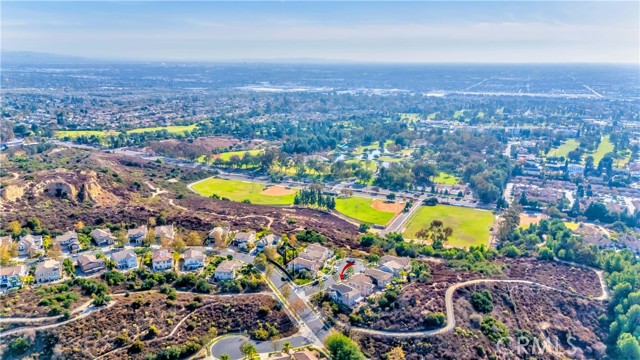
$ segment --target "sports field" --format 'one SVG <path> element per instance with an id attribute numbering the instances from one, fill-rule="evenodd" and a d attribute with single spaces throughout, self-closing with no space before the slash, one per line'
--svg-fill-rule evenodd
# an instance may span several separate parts
<path id="1" fill-rule="evenodd" d="M 447 226 L 453 228 L 453 234 L 446 244 L 455 247 L 466 248 L 470 246 L 485 245 L 489 245 L 490 233 L 490 229 L 494 221 L 494 215 L 489 211 L 446 205 L 438 205 L 434 206 L 423 206 L 410 218 L 403 234 L 405 238 L 412 239 L 416 239 L 416 233 L 423 228 L 428 228 L 430 224 L 433 220 L 440 220 Z"/>
<path id="2" fill-rule="evenodd" d="M 566 142 L 559 146 L 551 149 L 547 154 L 548 157 L 567 157 L 568 153 L 574 150 L 579 147 L 579 142 L 575 139 L 568 139 Z"/>
<path id="3" fill-rule="evenodd" d="M 336 198 L 336 210 L 345 215 L 356 220 L 373 224 L 385 225 L 398 213 L 404 209 L 404 204 L 400 203 L 387 203 L 383 201 L 360 197 L 354 196 L 347 198 Z"/>
<path id="4" fill-rule="evenodd" d="M 447 185 L 454 185 L 458 183 L 460 181 L 454 176 L 450 175 L 443 172 L 440 172 L 437 177 L 433 178 L 434 183 L 438 184 Z"/>
<path id="5" fill-rule="evenodd" d="M 209 197 L 214 194 L 221 197 L 225 197 L 233 201 L 239 202 L 247 200 L 254 204 L 277 205 L 292 205 L 295 193 L 295 189 L 287 189 L 277 186 L 268 187 L 264 184 L 214 178 L 209 178 L 193 184 L 190 187 L 195 192 L 203 196 Z"/>

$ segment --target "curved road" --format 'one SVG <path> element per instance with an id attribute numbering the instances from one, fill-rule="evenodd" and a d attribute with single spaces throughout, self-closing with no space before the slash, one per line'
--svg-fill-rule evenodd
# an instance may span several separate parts
<path id="1" fill-rule="evenodd" d="M 211 353 L 214 358 L 219 359 L 224 354 L 228 355 L 231 360 L 237 360 L 242 359 L 246 356 L 240 352 L 240 345 L 246 342 L 252 343 L 255 347 L 258 353 L 270 353 L 282 349 L 282 344 L 285 342 L 289 342 L 292 348 L 297 348 L 313 344 L 309 339 L 302 335 L 293 335 L 289 337 L 271 341 L 265 341 L 259 342 L 249 339 L 247 336 L 238 334 L 239 335 L 225 335 L 217 340 L 215 340 L 211 346 Z"/>

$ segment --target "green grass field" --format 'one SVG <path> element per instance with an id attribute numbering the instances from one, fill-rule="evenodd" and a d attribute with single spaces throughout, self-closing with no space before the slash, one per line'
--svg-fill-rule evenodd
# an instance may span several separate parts
<path id="1" fill-rule="evenodd" d="M 71 139 L 75 139 L 81 136 L 95 136 L 100 138 L 111 135 L 117 135 L 118 132 L 110 130 L 62 130 L 55 133 L 56 138 L 61 139 L 67 137 Z M 166 130 L 170 133 L 183 133 L 187 131 L 191 131 L 195 129 L 197 125 L 193 124 L 194 125 L 182 126 L 166 126 L 158 127 L 140 128 L 127 131 L 128 134 L 135 133 L 153 132 L 161 130 Z"/>
<path id="2" fill-rule="evenodd" d="M 594 159 L 594 165 L 597 166 L 604 156 L 606 154 L 613 151 L 614 147 L 613 143 L 610 140 L 609 135 L 605 135 L 607 136 L 604 136 L 598 147 L 594 153 L 590 154 Z"/>
<path id="3" fill-rule="evenodd" d="M 454 185 L 458 183 L 459 179 L 454 176 L 447 174 L 443 172 L 440 172 L 437 177 L 433 178 L 434 183 L 438 184 L 447 185 Z"/>
<path id="4" fill-rule="evenodd" d="M 465 110 L 459 110 L 455 112 L 453 116 L 456 120 L 457 119 L 464 115 Z"/>
<path id="5" fill-rule="evenodd" d="M 277 205 L 291 205 L 293 202 L 294 194 L 278 196 L 265 195 L 260 193 L 267 187 L 263 184 L 213 178 L 209 178 L 202 181 L 195 183 L 191 187 L 195 192 L 203 196 L 210 197 L 213 193 L 221 197 L 226 197 L 233 201 L 240 202 L 244 200 L 249 200 L 254 204 Z"/>
<path id="6" fill-rule="evenodd" d="M 182 133 L 196 129 L 197 126 L 194 123 L 193 125 L 179 126 L 178 125 L 170 126 L 153 127 L 145 128 L 140 128 L 127 131 L 127 133 L 136 133 L 153 132 L 162 130 L 166 130 L 170 133 Z"/>
<path id="7" fill-rule="evenodd" d="M 416 233 L 423 228 L 428 227 L 433 220 L 438 220 L 443 221 L 444 225 L 453 228 L 453 234 L 446 244 L 456 247 L 462 247 L 466 248 L 470 246 L 484 245 L 488 245 L 490 237 L 490 229 L 494 221 L 494 215 L 489 211 L 445 205 L 437 205 L 433 207 L 424 206 L 419 209 L 408 221 L 406 230 L 403 234 L 405 238 L 412 239 L 416 239 Z"/>
<path id="8" fill-rule="evenodd" d="M 371 205 L 373 204 L 373 199 L 354 196 L 347 198 L 336 198 L 336 210 L 345 215 L 356 220 L 373 224 L 386 225 L 396 214 L 392 212 L 386 212 L 374 209 Z"/>
<path id="9" fill-rule="evenodd" d="M 119 132 L 111 131 L 87 130 L 63 130 L 55 132 L 55 137 L 59 139 L 69 138 L 71 139 L 75 139 L 82 136 L 86 136 L 88 137 L 95 136 L 99 138 L 109 135 L 117 135 Z"/>
<path id="10" fill-rule="evenodd" d="M 567 157 L 568 153 L 574 150 L 579 147 L 579 142 L 575 139 L 568 139 L 566 142 L 559 146 L 551 149 L 547 154 L 548 157 Z"/>

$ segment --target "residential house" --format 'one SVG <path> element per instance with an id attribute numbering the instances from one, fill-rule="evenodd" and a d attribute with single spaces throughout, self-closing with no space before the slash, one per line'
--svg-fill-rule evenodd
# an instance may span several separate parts
<path id="1" fill-rule="evenodd" d="M 39 236 L 29 234 L 21 237 L 18 242 L 18 252 L 20 256 L 31 256 L 42 249 L 43 243 L 43 236 Z"/>
<path id="2" fill-rule="evenodd" d="M 227 227 L 223 227 L 217 226 L 210 231 L 208 235 L 208 240 L 211 241 L 215 241 L 218 237 L 226 242 L 227 239 L 229 235 L 229 228 Z"/>
<path id="3" fill-rule="evenodd" d="M 175 232 L 174 226 L 171 224 L 172 225 L 168 225 L 156 226 L 154 232 L 155 232 L 155 236 L 158 240 L 167 239 L 173 241 L 175 238 L 176 233 Z"/>
<path id="4" fill-rule="evenodd" d="M 173 258 L 171 254 L 168 250 L 164 249 L 155 249 L 152 254 L 152 267 L 154 271 L 162 271 L 170 269 L 173 267 Z"/>
<path id="5" fill-rule="evenodd" d="M 123 250 L 115 252 L 111 255 L 112 261 L 116 264 L 116 268 L 120 270 L 126 270 L 131 269 L 139 267 L 138 266 L 137 256 L 134 251 L 130 250 Z"/>
<path id="6" fill-rule="evenodd" d="M 288 269 L 293 272 L 297 272 L 303 270 L 307 270 L 314 276 L 322 267 L 327 259 L 333 256 L 333 251 L 319 244 L 314 243 L 309 245 L 294 259 L 287 264 Z"/>
<path id="7" fill-rule="evenodd" d="M 289 354 L 285 353 L 278 353 L 269 358 L 271 360 L 318 360 L 317 354 L 313 351 L 305 348 L 305 349 L 295 351 Z"/>
<path id="8" fill-rule="evenodd" d="M 214 274 L 214 278 L 217 280 L 233 280 L 236 276 L 236 271 L 242 267 L 242 263 L 239 261 L 231 259 L 233 260 L 225 260 L 220 263 L 216 268 Z"/>
<path id="9" fill-rule="evenodd" d="M 147 235 L 148 229 L 146 225 L 142 225 L 136 228 L 127 230 L 127 237 L 128 237 L 131 244 L 138 245 L 143 245 Z"/>
<path id="10" fill-rule="evenodd" d="M 92 274 L 103 270 L 106 268 L 105 259 L 103 258 L 98 258 L 92 254 L 83 254 L 77 257 L 77 262 L 80 268 L 84 274 Z"/>
<path id="11" fill-rule="evenodd" d="M 320 269 L 321 264 L 316 261 L 312 261 L 301 257 L 297 257 L 291 261 L 287 265 L 287 269 L 291 272 L 296 273 L 305 270 L 310 272 L 312 276 L 315 276 Z"/>
<path id="12" fill-rule="evenodd" d="M 73 230 L 70 230 L 61 235 L 56 237 L 54 241 L 57 244 L 62 248 L 66 248 L 69 252 L 73 253 L 77 253 L 80 249 L 80 245 L 77 233 Z"/>
<path id="13" fill-rule="evenodd" d="M 115 240 L 115 238 L 111 233 L 110 229 L 95 229 L 91 231 L 90 235 L 91 237 L 98 246 L 105 246 L 113 244 Z"/>
<path id="14" fill-rule="evenodd" d="M 339 304 L 349 307 L 353 307 L 354 306 L 363 299 L 361 295 L 359 290 L 352 287 L 348 285 L 341 283 L 332 285 L 329 289 L 329 297 Z"/>
<path id="15" fill-rule="evenodd" d="M 0 267 L 0 286 L 13 287 L 17 287 L 21 285 L 21 277 L 26 276 L 27 272 L 25 265 L 16 265 L 14 266 L 4 267 Z"/>
<path id="16" fill-rule="evenodd" d="M 275 245 L 277 245 L 280 241 L 281 239 L 282 238 L 273 234 L 270 234 L 263 237 L 259 240 L 256 243 L 256 250 L 259 251 L 263 251 L 266 246 Z"/>
<path id="17" fill-rule="evenodd" d="M 256 240 L 256 236 L 255 232 L 251 231 L 253 232 L 239 232 L 235 233 L 233 241 L 233 244 L 237 246 L 239 250 L 245 250 L 245 251 L 252 247 L 252 246 Z"/>
<path id="18" fill-rule="evenodd" d="M 61 273 L 62 267 L 59 261 L 49 259 L 42 262 L 37 263 L 35 271 L 35 280 L 37 283 L 41 283 L 60 280 L 62 276 Z"/>
<path id="19" fill-rule="evenodd" d="M 367 276 L 363 274 L 357 274 L 352 276 L 345 281 L 346 284 L 360 291 L 361 296 L 365 297 L 373 293 L 374 287 L 375 287 L 371 279 Z"/>
<path id="20" fill-rule="evenodd" d="M 370 277 L 375 285 L 380 288 L 384 288 L 386 285 L 390 284 L 393 278 L 393 274 L 388 272 L 383 271 L 378 269 L 368 269 L 363 273 L 367 276 Z"/>
<path id="21" fill-rule="evenodd" d="M 334 252 L 323 246 L 315 243 L 312 243 L 306 247 L 304 251 L 297 256 L 313 261 L 321 262 L 323 263 L 327 260 L 333 256 Z"/>
<path id="22" fill-rule="evenodd" d="M 193 270 L 198 269 L 204 267 L 206 257 L 202 251 L 191 249 L 185 251 L 183 256 L 184 262 L 183 269 L 188 270 Z"/>
<path id="23" fill-rule="evenodd" d="M 380 260 L 379 264 L 378 269 L 393 274 L 398 277 L 402 271 L 406 272 L 411 270 L 411 259 L 408 257 L 400 257 L 389 255 L 384 255 Z"/>

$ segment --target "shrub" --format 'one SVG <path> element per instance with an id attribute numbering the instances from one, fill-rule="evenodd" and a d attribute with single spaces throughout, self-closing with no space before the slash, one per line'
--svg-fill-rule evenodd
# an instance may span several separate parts
<path id="1" fill-rule="evenodd" d="M 501 339 L 505 339 L 509 337 L 509 332 L 505 324 L 498 320 L 490 316 L 485 316 L 481 323 L 481 332 L 491 340 L 492 342 L 497 343 Z"/>
<path id="2" fill-rule="evenodd" d="M 16 355 L 20 355 L 25 353 L 30 347 L 31 346 L 30 341 L 23 337 L 19 337 L 15 339 L 9 344 L 9 345 L 8 349 L 9 353 Z"/>
<path id="3" fill-rule="evenodd" d="M 485 289 L 484 290 L 477 292 L 472 293 L 471 298 L 471 303 L 476 311 L 484 313 L 490 313 L 493 309 L 493 299 L 492 294 L 489 290 Z"/>
<path id="4" fill-rule="evenodd" d="M 426 315 L 424 319 L 425 325 L 429 327 L 440 327 L 445 324 L 446 319 L 446 315 L 442 312 L 434 312 L 436 313 L 431 313 Z"/>
<path id="5" fill-rule="evenodd" d="M 138 340 L 135 340 L 128 350 L 128 352 L 133 354 L 142 352 L 144 350 L 145 346 L 145 345 L 141 340 L 137 339 Z"/>

